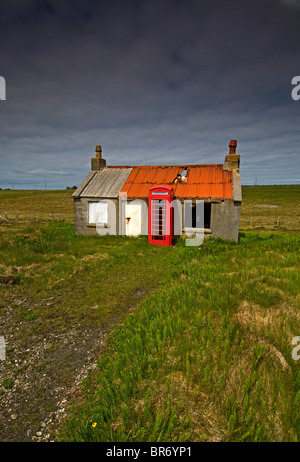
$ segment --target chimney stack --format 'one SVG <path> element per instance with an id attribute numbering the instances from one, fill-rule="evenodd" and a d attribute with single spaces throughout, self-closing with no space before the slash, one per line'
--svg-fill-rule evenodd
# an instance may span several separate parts
<path id="1" fill-rule="evenodd" d="M 240 155 L 236 154 L 237 141 L 232 139 L 229 143 L 229 154 L 225 157 L 225 161 L 223 165 L 223 170 L 226 170 L 231 171 L 235 169 L 239 169 L 240 161 Z"/>
<path id="2" fill-rule="evenodd" d="M 235 140 L 231 140 L 229 144 L 229 149 L 230 147 L 229 154 L 236 154 L 237 141 Z"/>
<path id="3" fill-rule="evenodd" d="M 97 158 L 101 158 L 102 156 L 102 147 L 100 145 L 96 145 L 95 152 L 96 152 L 96 156 Z"/>
<path id="4" fill-rule="evenodd" d="M 106 160 L 102 158 L 102 148 L 100 145 L 96 145 L 95 151 L 96 153 L 96 157 L 92 158 L 91 159 L 91 170 L 99 170 L 103 169 L 106 165 Z"/>

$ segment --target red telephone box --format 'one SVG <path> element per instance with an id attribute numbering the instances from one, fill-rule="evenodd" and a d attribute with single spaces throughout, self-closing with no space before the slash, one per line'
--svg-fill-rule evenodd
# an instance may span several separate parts
<path id="1" fill-rule="evenodd" d="M 149 227 L 148 240 L 150 244 L 169 246 L 172 244 L 173 232 L 173 208 L 171 205 L 174 195 L 174 191 L 172 187 L 164 185 L 161 185 L 150 188 L 149 193 Z"/>

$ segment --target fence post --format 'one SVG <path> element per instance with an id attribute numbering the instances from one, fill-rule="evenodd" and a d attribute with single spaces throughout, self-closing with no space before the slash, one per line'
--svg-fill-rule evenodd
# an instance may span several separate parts
<path id="1" fill-rule="evenodd" d="M 280 217 L 278 215 L 277 222 L 277 226 L 279 226 L 280 221 Z"/>

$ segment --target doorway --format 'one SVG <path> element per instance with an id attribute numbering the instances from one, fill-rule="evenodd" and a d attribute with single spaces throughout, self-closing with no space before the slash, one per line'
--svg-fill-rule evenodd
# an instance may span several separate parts
<path id="1" fill-rule="evenodd" d="M 132 203 L 127 203 L 126 206 L 125 221 L 126 219 L 126 235 L 129 236 L 136 236 L 141 235 L 141 211 L 142 209 L 141 204 Z"/>

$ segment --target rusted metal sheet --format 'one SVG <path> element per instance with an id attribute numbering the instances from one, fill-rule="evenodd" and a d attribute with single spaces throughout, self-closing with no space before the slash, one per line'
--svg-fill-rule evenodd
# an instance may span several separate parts
<path id="1" fill-rule="evenodd" d="M 169 184 L 173 183 L 175 179 L 178 174 L 182 173 L 183 169 L 182 167 L 176 168 L 176 167 L 174 168 L 170 168 L 166 170 L 166 172 L 165 183 Z"/>
<path id="2" fill-rule="evenodd" d="M 133 167 L 132 171 L 122 189 L 122 192 L 126 192 L 128 197 L 133 198 L 147 198 L 151 187 L 162 184 L 173 185 L 174 189 L 174 195 L 179 198 L 194 198 L 203 199 L 207 198 L 228 199 L 232 199 L 232 172 L 223 170 L 223 164 L 214 164 L 210 165 L 197 165 L 175 166 L 149 166 Z M 186 175 L 187 181 L 184 183 L 174 183 L 177 173 L 181 174 L 186 167 L 187 172 Z"/>
<path id="3" fill-rule="evenodd" d="M 233 199 L 232 182 L 232 172 L 223 169 L 223 164 L 214 164 L 212 165 L 161 166 L 121 167 L 107 167 L 97 172 L 92 171 L 74 193 L 72 197 L 98 197 L 117 198 L 120 192 L 126 192 L 129 198 L 148 198 L 150 188 L 159 184 L 173 185 L 175 197 L 180 198 L 194 198 L 203 199 L 207 198 L 220 199 Z M 177 175 L 182 173 L 186 168 L 186 182 L 181 183 L 174 182 Z"/>

